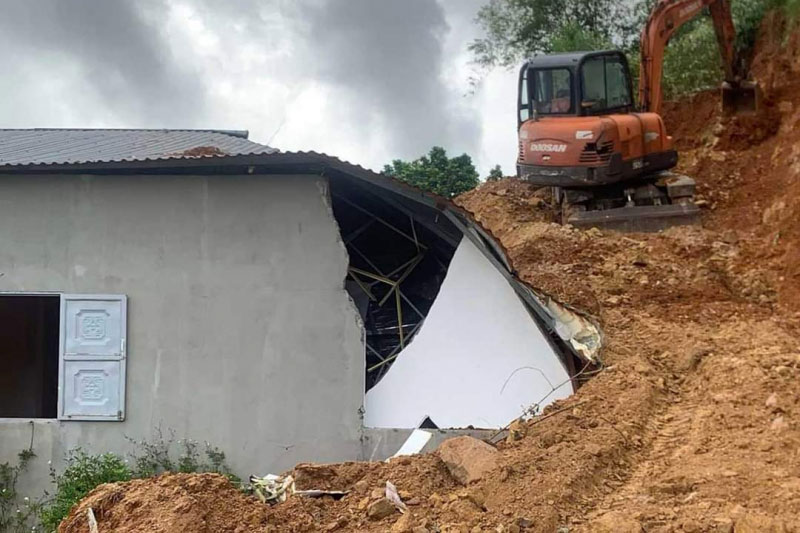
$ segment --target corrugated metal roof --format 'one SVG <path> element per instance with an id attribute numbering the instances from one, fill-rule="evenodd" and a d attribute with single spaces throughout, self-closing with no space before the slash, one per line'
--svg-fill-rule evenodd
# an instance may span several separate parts
<path id="1" fill-rule="evenodd" d="M 213 130 L 121 129 L 0 129 L 0 167 L 51 164 L 67 164 L 178 159 L 240 155 L 270 154 L 278 151 L 270 147 L 247 140 L 247 132 Z"/>

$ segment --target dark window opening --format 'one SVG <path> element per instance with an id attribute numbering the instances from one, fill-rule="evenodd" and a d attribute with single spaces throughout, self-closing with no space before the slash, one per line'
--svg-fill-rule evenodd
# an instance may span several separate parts
<path id="1" fill-rule="evenodd" d="M 331 194 L 334 214 L 349 256 L 349 267 L 345 285 L 361 315 L 366 332 L 366 390 L 372 388 L 382 377 L 422 327 L 424 319 L 434 302 L 462 234 L 440 211 L 406 199 L 401 195 L 343 177 L 331 178 Z"/>
<path id="2" fill-rule="evenodd" d="M 0 295 L 0 418 L 57 418 L 59 325 L 60 303 L 59 296 Z"/>

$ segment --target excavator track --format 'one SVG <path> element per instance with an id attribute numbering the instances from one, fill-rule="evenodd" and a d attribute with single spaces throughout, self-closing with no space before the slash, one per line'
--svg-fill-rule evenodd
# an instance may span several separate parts
<path id="1" fill-rule="evenodd" d="M 565 190 L 557 191 L 555 197 L 560 202 L 562 224 L 567 224 L 577 227 L 607 229 L 628 232 L 650 232 L 659 231 L 673 226 L 695 224 L 700 221 L 700 210 L 694 201 L 695 181 L 689 177 L 669 172 L 663 172 L 643 179 L 637 184 L 623 189 L 620 194 L 603 197 L 596 197 L 596 193 L 605 191 L 587 191 Z"/>

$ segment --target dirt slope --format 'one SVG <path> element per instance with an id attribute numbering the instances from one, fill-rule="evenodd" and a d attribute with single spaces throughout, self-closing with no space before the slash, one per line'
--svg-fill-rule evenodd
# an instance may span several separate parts
<path id="1" fill-rule="evenodd" d="M 573 397 L 550 410 L 575 406 L 541 422 L 535 420 L 522 428 L 522 439 L 499 443 L 498 468 L 466 489 L 453 481 L 436 453 L 384 463 L 356 463 L 299 469 L 310 484 L 353 491 L 341 501 L 294 498 L 272 509 L 209 481 L 187 491 L 192 475 L 101 487 L 80 504 L 59 530 L 65 532 L 85 531 L 85 508 L 96 506 L 101 531 L 374 531 L 545 532 L 800 532 L 800 350 L 797 343 L 800 318 L 800 38 L 796 35 L 781 49 L 780 20 L 768 21 L 755 68 L 767 91 L 769 112 L 779 121 L 777 127 L 744 120 L 718 122 L 715 95 L 709 92 L 667 108 L 667 118 L 683 152 L 682 170 L 698 179 L 706 206 L 702 227 L 674 229 L 660 234 L 621 234 L 574 230 L 552 225 L 530 187 L 511 180 L 488 184 L 459 200 L 504 242 L 521 276 L 538 288 L 595 316 L 602 325 L 608 342 L 603 355 L 606 367 Z M 409 502 L 411 521 L 399 521 L 400 513 L 376 521 L 368 519 L 366 507 L 389 479 Z M 165 496 L 165 487 L 177 485 L 186 511 L 204 519 L 189 523 L 154 520 L 155 516 L 175 516 L 175 500 Z"/>

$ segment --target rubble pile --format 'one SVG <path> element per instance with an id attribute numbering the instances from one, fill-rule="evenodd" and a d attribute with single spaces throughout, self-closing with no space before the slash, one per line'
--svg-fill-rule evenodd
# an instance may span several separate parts
<path id="1" fill-rule="evenodd" d="M 766 103 L 778 125 L 768 130 L 738 127 L 735 119 L 717 119 L 715 93 L 705 93 L 667 107 L 665 117 L 683 155 L 681 171 L 697 179 L 705 208 L 702 226 L 675 228 L 656 234 L 623 234 L 558 226 L 548 221 L 547 196 L 511 179 L 489 183 L 457 200 L 504 243 L 520 276 L 541 291 L 593 315 L 605 333 L 604 368 L 572 397 L 550 406 L 540 418 L 517 423 L 492 446 L 466 437 L 446 442 L 438 452 L 377 463 L 297 466 L 291 474 L 299 488 L 349 491 L 342 499 L 294 497 L 272 507 L 238 492 L 221 477 L 168 475 L 153 479 L 100 487 L 79 504 L 58 530 L 63 533 L 86 532 L 86 511 L 93 508 L 101 531 L 246 531 L 269 532 L 323 531 L 443 533 L 576 532 L 800 532 L 800 387 L 800 139 L 800 33 L 785 44 L 774 19 L 766 24 L 754 73 L 766 90 Z M 386 495 L 389 481 L 402 505 Z"/>

